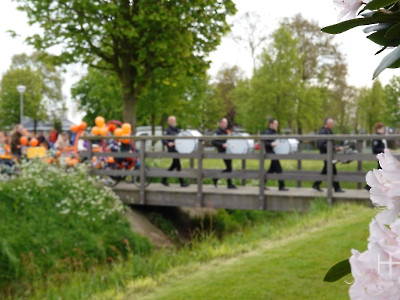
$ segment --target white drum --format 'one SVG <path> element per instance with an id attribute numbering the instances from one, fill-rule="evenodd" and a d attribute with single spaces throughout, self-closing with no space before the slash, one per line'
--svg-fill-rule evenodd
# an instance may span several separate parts
<path id="1" fill-rule="evenodd" d="M 228 139 L 226 143 L 227 143 L 226 153 L 231 154 L 247 154 L 253 152 L 254 148 L 254 140 L 250 139 Z M 247 136 L 250 134 L 244 133 L 232 132 L 232 136 Z"/>
<path id="2" fill-rule="evenodd" d="M 290 145 L 291 151 L 291 153 L 297 152 L 298 150 L 299 141 L 296 139 L 289 138 L 288 140 Z"/>
<path id="3" fill-rule="evenodd" d="M 249 144 L 249 141 L 246 139 L 230 139 L 225 143 L 227 144 L 226 153 L 231 154 L 248 154 L 252 149 Z"/>
<path id="4" fill-rule="evenodd" d="M 177 138 L 176 140 L 175 138 L 175 147 L 178 153 L 187 154 L 193 153 L 193 152 L 197 150 L 198 144 L 198 139 L 181 139 Z M 195 136 L 197 137 L 202 135 L 196 130 L 184 130 L 186 131 L 182 131 L 176 136 L 186 136 L 184 137 L 191 136 Z"/>
<path id="5" fill-rule="evenodd" d="M 298 151 L 298 147 L 299 141 L 295 139 L 279 139 L 274 141 L 278 144 L 273 148 L 275 154 L 286 154 L 293 153 L 297 151 Z"/>

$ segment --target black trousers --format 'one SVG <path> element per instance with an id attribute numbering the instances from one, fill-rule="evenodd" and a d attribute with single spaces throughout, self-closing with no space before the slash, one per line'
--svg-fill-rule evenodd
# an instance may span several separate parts
<path id="1" fill-rule="evenodd" d="M 326 175 L 327 173 L 327 161 L 324 161 L 324 166 L 321 172 L 321 175 Z M 333 186 L 335 190 L 340 189 L 340 185 L 339 182 L 334 181 L 333 184 Z M 337 174 L 337 170 L 335 164 L 332 163 L 333 171 L 333 175 L 335 175 Z M 314 186 L 318 186 L 323 182 L 319 181 L 315 181 L 313 185 Z"/>
<path id="2" fill-rule="evenodd" d="M 223 173 L 227 173 L 232 172 L 232 160 L 230 159 L 226 159 L 222 160 L 224 161 L 226 168 L 226 169 L 221 172 Z M 232 185 L 232 179 L 230 178 L 228 178 L 227 181 L 228 186 L 231 185 Z M 216 182 L 219 180 L 216 178 L 212 179 Z"/>
<path id="3" fill-rule="evenodd" d="M 168 171 L 172 171 L 176 169 L 177 171 L 181 171 L 181 168 L 180 159 L 176 158 L 173 158 L 172 163 L 168 170 Z"/>
<path id="4" fill-rule="evenodd" d="M 171 166 L 168 169 L 168 171 L 172 171 L 176 169 L 177 171 L 181 171 L 181 168 L 180 159 L 176 158 L 173 158 Z M 168 181 L 167 180 L 167 178 L 165 177 L 161 180 L 164 182 Z M 180 183 L 184 182 L 182 178 L 178 178 Z"/>
<path id="5" fill-rule="evenodd" d="M 267 170 L 267 174 L 274 173 L 278 173 L 279 175 L 283 171 L 279 160 L 271 160 L 271 162 L 268 172 Z M 279 184 L 279 188 L 284 188 L 285 186 L 285 184 L 283 180 L 279 180 L 278 182 Z M 265 183 L 267 182 L 266 180 Z"/>

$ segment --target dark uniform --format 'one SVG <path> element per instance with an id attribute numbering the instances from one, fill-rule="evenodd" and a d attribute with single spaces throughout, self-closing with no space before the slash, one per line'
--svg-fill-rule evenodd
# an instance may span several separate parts
<path id="1" fill-rule="evenodd" d="M 226 140 L 218 139 L 220 140 L 214 140 L 212 141 L 212 145 L 216 147 L 219 154 L 220 153 L 225 153 L 227 149 L 223 147 L 223 144 L 226 143 Z M 232 171 L 232 160 L 230 159 L 224 159 L 224 162 L 226 166 L 226 169 L 222 171 L 223 173 Z M 228 135 L 228 133 L 226 130 L 219 127 L 216 131 L 216 135 Z M 232 181 L 229 177 L 227 180 L 228 188 L 236 188 L 232 183 Z M 214 178 L 213 180 L 215 187 L 217 184 L 218 179 Z"/>
<path id="2" fill-rule="evenodd" d="M 318 140 L 318 144 L 319 150 L 321 154 L 326 154 L 327 152 L 327 140 Z M 333 133 L 330 128 L 328 128 L 322 127 L 319 132 L 319 134 L 333 134 Z M 340 185 L 339 182 L 333 182 L 333 186 L 336 192 L 341 191 Z M 327 174 L 327 162 L 325 159 L 324 164 L 324 166 L 321 172 L 322 176 Z M 313 188 L 319 189 L 319 187 L 321 183 L 321 181 L 315 181 L 313 185 Z M 333 170 L 333 174 L 335 175 L 337 174 L 337 170 L 335 164 L 332 164 Z M 333 144 L 333 151 L 335 151 L 335 147 Z"/>
<path id="3" fill-rule="evenodd" d="M 179 158 L 173 158 L 172 163 L 168 170 L 168 171 L 172 171 L 176 169 L 177 171 L 181 171 L 181 166 Z M 178 135 L 180 131 L 179 129 L 175 127 L 170 126 L 164 131 L 164 135 L 169 135 L 174 136 Z M 175 143 L 174 142 L 174 139 L 170 139 L 166 140 L 163 140 L 162 143 L 167 146 L 168 153 L 169 152 L 177 152 L 175 145 L 171 147 L 167 144 L 171 142 Z M 184 182 L 182 178 L 179 178 L 179 183 L 180 181 L 181 186 L 188 186 L 188 184 Z M 167 180 L 167 178 L 163 178 L 161 182 L 165 185 L 168 185 Z"/>
<path id="4" fill-rule="evenodd" d="M 279 160 L 271 160 L 270 169 L 266 172 L 269 173 L 278 173 L 278 174 L 282 173 L 282 168 Z M 267 153 L 274 153 L 274 151 L 272 145 L 271 145 L 274 140 L 265 140 L 265 149 Z M 277 134 L 276 130 L 275 130 L 271 128 L 267 128 L 263 133 L 265 135 L 275 135 Z M 283 180 L 279 180 L 279 187 L 280 191 L 285 189 L 285 184 Z"/>
<path id="5" fill-rule="evenodd" d="M 385 145 L 382 139 L 374 139 L 372 142 L 372 150 L 373 154 L 379 154 L 384 152 L 385 146 Z M 364 187 L 368 190 L 370 190 L 372 188 L 368 185 L 367 185 Z M 381 169 L 381 167 L 378 160 L 377 164 L 377 168 L 380 169 Z M 376 134 L 380 134 L 382 133 L 376 132 L 374 133 Z"/>
<path id="6" fill-rule="evenodd" d="M 382 139 L 374 139 L 372 142 L 372 150 L 373 154 L 379 154 L 384 152 L 385 146 L 385 145 Z M 378 161 L 378 169 L 380 169 L 381 168 Z M 379 134 L 381 133 L 375 132 L 375 134 Z"/>

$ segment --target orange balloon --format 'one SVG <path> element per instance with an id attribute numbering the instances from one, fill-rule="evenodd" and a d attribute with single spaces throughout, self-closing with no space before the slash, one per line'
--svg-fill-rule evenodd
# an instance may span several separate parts
<path id="1" fill-rule="evenodd" d="M 103 136 L 106 136 L 108 132 L 108 127 L 104 126 L 100 128 L 99 129 L 99 134 Z"/>
<path id="2" fill-rule="evenodd" d="M 28 143 L 28 138 L 26 136 L 22 136 L 20 139 L 20 144 L 24 146 L 26 146 Z"/>
<path id="3" fill-rule="evenodd" d="M 105 119 L 103 117 L 99 116 L 95 118 L 95 124 L 100 128 L 104 126 L 105 124 Z"/>
<path id="4" fill-rule="evenodd" d="M 30 146 L 35 147 L 37 146 L 39 142 L 38 141 L 36 138 L 32 138 L 30 141 Z"/>
<path id="5" fill-rule="evenodd" d="M 131 132 L 131 125 L 128 123 L 123 123 L 121 127 L 123 131 L 124 134 L 130 134 Z"/>
<path id="6" fill-rule="evenodd" d="M 123 128 L 117 128 L 116 130 L 115 128 L 114 135 L 117 136 L 122 136 L 124 133 L 122 129 Z"/>
<path id="7" fill-rule="evenodd" d="M 93 135 L 100 135 L 100 128 L 96 126 L 95 126 L 93 127 L 92 127 L 91 131 Z"/>
<path id="8" fill-rule="evenodd" d="M 87 123 L 83 121 L 82 121 L 78 127 L 78 130 L 82 131 L 86 129 L 87 125 Z"/>
<path id="9" fill-rule="evenodd" d="M 110 132 L 114 132 L 116 128 L 116 125 L 112 123 L 108 125 L 108 129 Z"/>
<path id="10" fill-rule="evenodd" d="M 79 126 L 74 124 L 73 125 L 72 124 L 70 128 L 71 132 L 77 132 L 79 128 Z"/>

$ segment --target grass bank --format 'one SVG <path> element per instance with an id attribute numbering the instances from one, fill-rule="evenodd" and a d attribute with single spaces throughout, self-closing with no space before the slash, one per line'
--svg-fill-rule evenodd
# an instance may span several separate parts
<path id="1" fill-rule="evenodd" d="M 244 230 L 218 241 L 211 237 L 203 242 L 173 254 L 180 259 L 175 263 L 171 263 L 170 269 L 166 272 L 144 276 L 126 282 L 126 288 L 119 290 L 114 288 L 92 296 L 92 299 L 347 299 L 348 285 L 342 281 L 328 284 L 322 281 L 327 270 L 338 261 L 349 257 L 351 247 L 363 251 L 366 247 L 366 240 L 368 236 L 368 223 L 375 213 L 372 209 L 354 205 L 342 205 L 332 208 L 327 207 L 320 201 L 316 201 L 310 213 L 303 215 L 294 213 L 273 222 Z"/>

